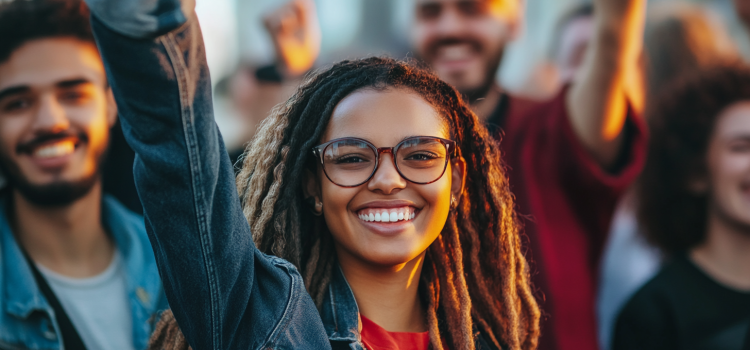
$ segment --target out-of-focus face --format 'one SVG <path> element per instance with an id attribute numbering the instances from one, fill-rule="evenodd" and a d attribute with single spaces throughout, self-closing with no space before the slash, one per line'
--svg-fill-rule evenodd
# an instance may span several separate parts
<path id="1" fill-rule="evenodd" d="M 556 63 L 560 70 L 560 78 L 561 82 L 566 83 L 571 82 L 574 78 L 583 61 L 586 50 L 593 34 L 593 17 L 577 17 L 564 26 L 563 31 L 560 35 L 560 41 L 555 59 Z"/>
<path id="2" fill-rule="evenodd" d="M 438 236 L 446 223 L 450 208 L 451 196 L 461 192 L 463 170 L 463 161 L 459 159 L 450 162 L 442 176 L 435 182 L 428 184 L 415 184 L 404 179 L 395 168 L 391 154 L 383 153 L 377 170 L 369 181 L 356 187 L 347 188 L 336 185 L 327 178 L 319 165 L 316 185 L 323 203 L 323 215 L 328 228 L 333 235 L 339 260 L 350 265 L 358 263 L 371 266 L 390 267 L 406 263 L 421 256 Z M 435 108 L 411 90 L 390 88 L 384 91 L 367 89 L 356 92 L 343 99 L 335 109 L 321 143 L 345 137 L 354 137 L 367 140 L 377 147 L 393 147 L 403 140 L 413 136 L 428 136 L 450 139 L 446 124 Z M 384 213 L 394 220 L 372 220 L 377 215 L 383 217 Z M 424 157 L 423 153 L 414 157 Z"/>
<path id="3" fill-rule="evenodd" d="M 0 168 L 7 178 L 11 186 L 30 201 L 42 205 L 64 205 L 87 193 L 98 179 L 99 166 L 108 144 L 109 128 L 115 123 L 116 113 L 106 82 L 104 67 L 94 44 L 70 38 L 49 38 L 31 41 L 18 48 L 7 61 L 0 63 Z"/>
<path id="4" fill-rule="evenodd" d="M 731 106 L 721 113 L 718 119 L 710 141 L 707 156 L 709 179 L 711 209 L 721 218 L 732 224 L 747 228 L 747 232 L 750 233 L 750 101 L 744 101 Z"/>
<path id="5" fill-rule="evenodd" d="M 454 86 L 462 93 L 472 99 L 483 97 L 494 82 L 495 76 L 501 60 L 504 47 L 517 33 L 523 5 L 520 0 L 416 0 L 415 19 L 412 34 L 412 41 L 419 57 L 432 66 L 440 78 Z"/>
<path id="6" fill-rule="evenodd" d="M 744 0 L 733 0 L 735 9 L 739 17 L 744 23 L 746 26 L 750 26 L 750 1 Z"/>

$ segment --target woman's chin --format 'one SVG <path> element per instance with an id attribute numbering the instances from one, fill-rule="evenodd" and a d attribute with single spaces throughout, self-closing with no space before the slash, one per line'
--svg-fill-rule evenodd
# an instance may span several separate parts
<path id="1" fill-rule="evenodd" d="M 386 248 L 382 249 L 372 249 L 365 252 L 362 257 L 365 262 L 373 266 L 388 267 L 403 265 L 422 255 L 424 250 L 415 249 L 409 250 L 405 249 L 403 247 L 390 247 L 391 249 Z"/>

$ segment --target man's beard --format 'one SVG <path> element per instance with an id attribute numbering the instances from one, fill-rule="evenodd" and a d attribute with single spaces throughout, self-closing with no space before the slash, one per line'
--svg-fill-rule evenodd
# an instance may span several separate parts
<path id="1" fill-rule="evenodd" d="M 106 149 L 97 159 L 96 171 L 85 177 L 72 181 L 57 181 L 49 184 L 39 185 L 29 182 L 23 175 L 18 166 L 14 163 L 0 150 L 0 172 L 5 178 L 7 187 L 12 190 L 17 191 L 25 199 L 34 205 L 41 207 L 61 207 L 69 205 L 88 194 L 100 180 L 100 169 L 99 165 L 106 156 Z"/>
<path id="2" fill-rule="evenodd" d="M 486 97 L 489 92 L 493 87 L 496 83 L 495 77 L 496 73 L 487 76 L 487 78 L 478 86 L 473 87 L 469 88 L 464 88 L 458 89 L 465 101 L 470 104 L 474 103 L 479 100 Z"/>

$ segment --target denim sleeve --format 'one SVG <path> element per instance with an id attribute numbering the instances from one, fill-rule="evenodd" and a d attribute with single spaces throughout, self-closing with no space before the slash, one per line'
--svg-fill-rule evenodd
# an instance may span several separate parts
<path id="1" fill-rule="evenodd" d="M 235 185 L 233 169 L 213 117 L 211 84 L 200 30 L 192 10 L 183 23 L 160 36 L 161 29 L 151 33 L 151 37 L 123 34 L 108 17 L 100 18 L 94 7 L 92 24 L 118 108 L 126 139 L 136 153 L 134 172 L 137 190 L 144 207 L 144 219 L 169 303 L 182 330 L 193 349 L 324 349 L 331 348 L 319 315 L 296 269 L 286 261 L 263 254 L 254 247 L 249 226 L 242 212 Z M 102 9 L 102 3 L 91 1 Z"/>

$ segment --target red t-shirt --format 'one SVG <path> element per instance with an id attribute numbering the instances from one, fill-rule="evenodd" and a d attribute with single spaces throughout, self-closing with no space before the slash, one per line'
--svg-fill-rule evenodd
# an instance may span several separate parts
<path id="1" fill-rule="evenodd" d="M 362 324 L 362 328 L 360 333 L 362 341 L 366 349 L 371 350 L 428 350 L 429 346 L 429 332 L 414 333 L 406 332 L 389 332 L 370 320 L 360 314 Z"/>
<path id="2" fill-rule="evenodd" d="M 592 157 L 579 141 L 568 119 L 564 90 L 551 101 L 541 103 L 515 98 L 504 98 L 489 123 L 499 125 L 502 131 L 494 131 L 501 140 L 503 159 L 509 170 L 508 174 L 512 192 L 516 196 L 519 213 L 524 216 L 525 232 L 528 237 L 532 277 L 540 297 L 540 305 L 543 310 L 541 350 L 598 350 L 595 306 L 598 266 L 615 206 L 620 196 L 638 175 L 644 162 L 646 143 L 645 127 L 640 119 L 630 112 L 624 130 L 626 136 L 621 158 L 614 172 L 605 171 Z"/>

